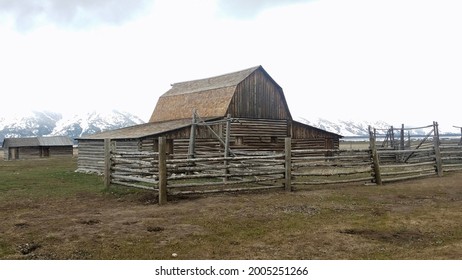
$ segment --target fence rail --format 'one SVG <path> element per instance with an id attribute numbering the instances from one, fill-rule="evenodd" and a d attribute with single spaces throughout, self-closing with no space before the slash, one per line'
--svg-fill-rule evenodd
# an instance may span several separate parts
<path id="1" fill-rule="evenodd" d="M 369 182 L 372 180 L 371 173 L 372 172 L 370 150 L 318 150 L 296 150 L 292 151 L 292 185 L 297 186 L 303 186 L 325 184 L 332 184 L 358 182 Z"/>
<path id="2" fill-rule="evenodd" d="M 375 132 L 370 130 L 370 149 L 344 150 L 310 149 L 292 150 L 290 137 L 286 139 L 285 150 L 281 152 L 257 152 L 240 154 L 232 156 L 204 155 L 194 158 L 181 158 L 177 155 L 167 155 L 165 147 L 165 139 L 159 138 L 158 152 L 136 152 L 118 151 L 108 138 L 105 142 L 105 186 L 113 184 L 150 190 L 159 191 L 159 204 L 166 203 L 167 194 L 184 194 L 247 191 L 269 189 L 283 189 L 290 191 L 314 185 L 356 183 L 381 185 L 389 182 L 434 176 L 443 176 L 443 172 L 462 171 L 462 144 L 442 144 L 437 133 L 426 136 L 424 140 L 416 145 L 398 146 L 391 148 L 375 144 Z M 434 131 L 438 132 L 437 125 L 434 123 Z"/>

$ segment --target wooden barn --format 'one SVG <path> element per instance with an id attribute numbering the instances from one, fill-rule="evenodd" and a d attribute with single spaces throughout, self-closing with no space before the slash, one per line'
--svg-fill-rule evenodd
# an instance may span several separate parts
<path id="1" fill-rule="evenodd" d="M 78 139 L 79 145 L 79 170 L 101 172 L 103 168 L 103 139 L 111 139 L 115 141 L 118 150 L 156 150 L 158 136 L 167 137 L 168 152 L 178 157 L 197 157 L 205 154 L 218 153 L 222 155 L 225 150 L 235 154 L 251 151 L 282 151 L 284 147 L 284 138 L 291 137 L 293 148 L 321 148 L 336 149 L 339 145 L 340 135 L 322 130 L 293 120 L 282 89 L 261 66 L 258 66 L 240 71 L 209 78 L 178 83 L 173 84 L 171 89 L 160 97 L 148 123 L 121 129 L 96 134 Z"/>
<path id="2" fill-rule="evenodd" d="M 63 156 L 73 156 L 73 141 L 69 137 L 63 136 L 53 136 L 51 137 L 38 137 L 16 138 L 5 138 L 2 146 L 3 148 L 5 160 L 28 159 L 44 158 L 48 157 Z"/>

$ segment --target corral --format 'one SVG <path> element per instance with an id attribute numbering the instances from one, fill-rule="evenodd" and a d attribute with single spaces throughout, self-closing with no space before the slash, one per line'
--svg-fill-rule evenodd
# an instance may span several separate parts
<path id="1" fill-rule="evenodd" d="M 177 159 L 168 152 L 165 138 L 159 138 L 159 147 L 157 152 L 136 152 L 118 151 L 117 145 L 109 140 L 105 141 L 105 180 L 107 187 L 112 184 L 154 190 L 159 193 L 159 203 L 165 203 L 167 194 L 179 194 L 245 191 L 267 189 L 279 189 L 290 191 L 312 185 L 352 183 L 381 185 L 388 182 L 434 176 L 443 176 L 443 172 L 462 170 L 462 146 L 457 143 L 440 141 L 438 130 L 438 123 L 426 126 L 432 130 L 423 139 L 404 145 L 404 138 L 399 138 L 399 145 L 382 143 L 378 143 L 376 131 L 370 128 L 370 148 L 352 150 L 330 149 L 292 149 L 292 138 L 285 138 L 284 151 L 260 152 L 255 154 L 219 156 L 212 154 L 208 157 Z"/>

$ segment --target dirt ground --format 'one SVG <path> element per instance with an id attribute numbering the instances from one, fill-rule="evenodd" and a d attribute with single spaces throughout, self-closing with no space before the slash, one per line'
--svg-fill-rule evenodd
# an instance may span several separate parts
<path id="1" fill-rule="evenodd" d="M 70 195 L 49 195 L 32 198 L 14 199 L 4 202 L 0 206 L 2 221 L 0 225 L 0 259 L 172 259 L 175 252 L 177 259 L 462 259 L 462 173 L 450 173 L 441 178 L 432 178 L 389 184 L 382 187 L 355 185 L 312 187 L 288 193 L 279 191 L 201 196 L 177 197 L 164 206 L 158 206 L 156 194 L 149 192 L 125 192 L 115 188 L 95 192 L 79 191 Z"/>

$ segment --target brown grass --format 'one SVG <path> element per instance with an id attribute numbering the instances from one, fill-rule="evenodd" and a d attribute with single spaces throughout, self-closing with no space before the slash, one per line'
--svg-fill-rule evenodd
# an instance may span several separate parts
<path id="1" fill-rule="evenodd" d="M 119 188 L 103 189 L 101 177 L 74 173 L 75 161 L 48 160 L 33 164 L 24 161 L 14 162 L 0 162 L 0 175 L 4 183 L 0 187 L 0 210 L 3 220 L 0 226 L 0 259 L 171 259 L 173 253 L 178 253 L 178 259 L 462 259 L 462 173 L 447 174 L 442 178 L 431 178 L 390 184 L 380 187 L 352 185 L 314 187 L 296 192 L 266 192 L 187 197 L 177 197 L 162 208 L 156 204 L 157 198 L 154 193 Z"/>

